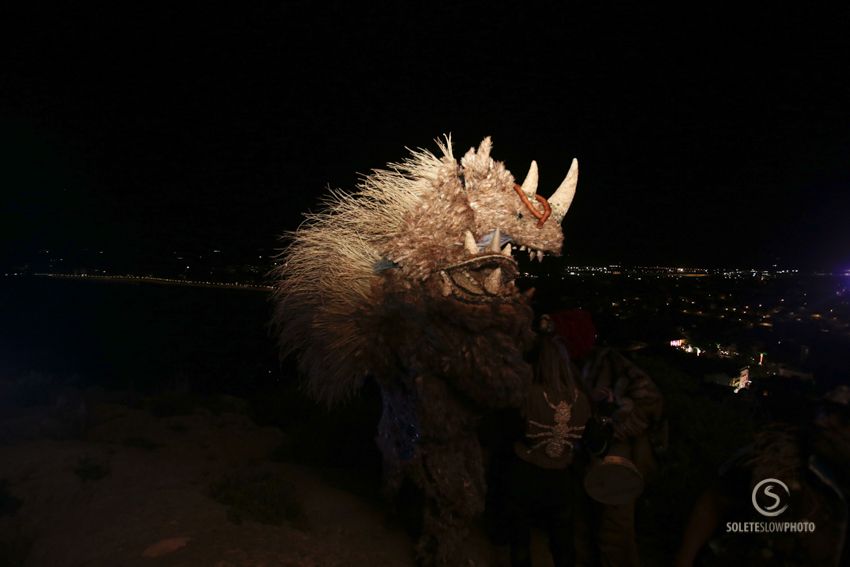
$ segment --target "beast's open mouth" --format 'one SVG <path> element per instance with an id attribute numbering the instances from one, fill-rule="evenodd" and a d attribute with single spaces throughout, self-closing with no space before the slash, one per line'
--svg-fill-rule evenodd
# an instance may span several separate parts
<path id="1" fill-rule="evenodd" d="M 512 246 L 512 238 L 496 229 L 484 235 L 479 241 L 470 231 L 466 231 L 463 245 L 469 257 L 464 260 L 445 267 L 439 271 L 442 296 L 453 296 L 464 301 L 482 302 L 511 297 L 519 293 L 515 281 L 519 273 L 517 261 L 514 257 L 514 253 L 528 251 L 530 258 L 541 261 L 544 255 L 543 251 L 524 246 L 516 247 Z"/>
<path id="2" fill-rule="evenodd" d="M 452 295 L 462 300 L 477 302 L 490 301 L 499 298 L 509 297 L 518 293 L 515 283 L 518 273 L 517 263 L 511 257 L 500 254 L 485 254 L 448 267 L 440 271 L 443 296 Z"/>
<path id="3" fill-rule="evenodd" d="M 504 234 L 498 230 L 492 230 L 476 241 L 474 236 L 470 233 L 466 234 L 464 244 L 466 251 L 470 254 L 476 254 L 480 251 L 484 251 L 499 252 L 503 255 L 512 257 L 518 253 L 527 252 L 530 260 L 536 259 L 541 263 L 545 255 L 544 251 L 522 244 L 517 244 L 515 240 L 508 234 Z"/>

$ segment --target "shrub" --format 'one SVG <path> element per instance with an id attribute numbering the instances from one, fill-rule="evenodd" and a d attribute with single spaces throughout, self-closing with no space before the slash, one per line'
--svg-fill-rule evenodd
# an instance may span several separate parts
<path id="1" fill-rule="evenodd" d="M 228 475 L 212 485 L 209 492 L 213 499 L 228 507 L 228 519 L 237 524 L 246 519 L 265 524 L 280 525 L 286 521 L 298 529 L 307 529 L 307 518 L 302 505 L 296 495 L 295 487 L 277 474 L 269 472 Z"/>
<path id="2" fill-rule="evenodd" d="M 99 480 L 109 475 L 111 471 L 108 466 L 101 463 L 87 456 L 84 456 L 79 459 L 77 464 L 74 469 L 74 473 L 84 482 Z"/>

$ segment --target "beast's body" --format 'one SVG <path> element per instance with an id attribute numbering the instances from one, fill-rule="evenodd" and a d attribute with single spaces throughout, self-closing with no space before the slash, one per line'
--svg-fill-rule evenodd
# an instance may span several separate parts
<path id="1" fill-rule="evenodd" d="M 355 194 L 334 194 L 325 212 L 310 217 L 294 235 L 278 274 L 276 319 L 283 353 L 298 352 L 300 368 L 307 376 L 309 389 L 316 398 L 332 404 L 353 393 L 367 374 L 374 376 L 384 392 L 384 412 L 378 436 L 390 490 L 406 475 L 425 495 L 424 533 L 417 549 L 421 564 L 450 565 L 460 561 L 459 548 L 468 530 L 469 520 L 483 509 L 485 487 L 481 453 L 476 436 L 477 419 L 485 409 L 520 405 L 532 372 L 522 355 L 533 339 L 531 310 L 513 283 L 519 271 L 511 253 L 524 246 L 534 256 L 560 252 L 562 237 L 560 222 L 572 199 L 577 171 L 574 164 L 563 185 L 549 201 L 536 196 L 536 163 L 521 188 L 504 165 L 490 158 L 491 143 L 488 137 L 477 150 L 471 149 L 458 164 L 447 141 L 439 158 L 426 151 L 413 152 L 412 158 L 366 177 Z"/>

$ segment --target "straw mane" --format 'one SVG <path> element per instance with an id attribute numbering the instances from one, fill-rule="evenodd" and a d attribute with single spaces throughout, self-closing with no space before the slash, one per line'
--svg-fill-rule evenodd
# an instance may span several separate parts
<path id="1" fill-rule="evenodd" d="M 408 158 L 364 177 L 353 192 L 333 191 L 325 201 L 321 212 L 307 214 L 304 222 L 297 230 L 284 236 L 289 243 L 280 256 L 284 261 L 275 271 L 275 323 L 283 356 L 299 351 L 300 370 L 309 377 L 307 384 L 310 395 L 331 405 L 343 400 L 357 390 L 368 370 L 364 361 L 369 339 L 359 324 L 358 315 L 368 311 L 374 303 L 374 285 L 382 270 L 391 266 L 397 241 L 409 233 L 410 217 L 436 189 L 435 185 L 444 177 L 457 177 L 457 165 L 452 154 L 450 137 L 437 144 L 443 156 L 439 157 L 426 150 L 413 150 Z"/>

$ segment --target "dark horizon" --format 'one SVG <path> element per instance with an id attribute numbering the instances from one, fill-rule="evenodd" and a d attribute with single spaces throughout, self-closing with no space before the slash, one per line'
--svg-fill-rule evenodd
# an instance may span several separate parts
<path id="1" fill-rule="evenodd" d="M 0 69 L 0 150 L 4 191 L 2 256 L 12 265 L 49 248 L 106 249 L 132 263 L 183 249 L 217 248 L 248 258 L 256 248 L 277 248 L 279 234 L 297 227 L 302 213 L 315 208 L 328 187 L 352 189 L 360 174 L 405 157 L 405 146 L 435 149 L 433 138 L 452 132 L 456 156 L 488 134 L 494 139 L 494 155 L 522 179 L 532 158 L 540 164 L 542 194 L 558 185 L 574 155 L 582 164 L 577 197 L 565 223 L 565 263 L 736 267 L 771 266 L 842 271 L 850 267 L 850 190 L 850 121 L 849 8 L 805 8 L 769 13 L 729 13 L 709 8 L 666 9 L 636 5 L 611 13 L 585 3 L 539 11 L 482 8 L 474 3 L 401 9 L 290 3 L 272 8 L 250 7 L 237 13 L 219 8 L 150 10 L 121 6 L 84 12 L 68 7 L 49 12 L 6 14 L 2 42 L 7 61 Z"/>

